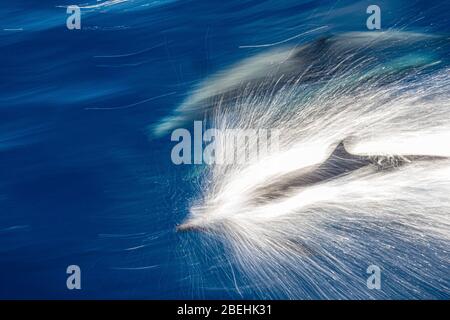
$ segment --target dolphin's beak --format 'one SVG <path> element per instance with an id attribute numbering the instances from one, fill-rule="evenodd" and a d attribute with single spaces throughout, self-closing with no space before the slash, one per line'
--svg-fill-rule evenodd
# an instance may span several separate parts
<path id="1" fill-rule="evenodd" d="M 176 231 L 178 232 L 189 231 L 204 231 L 209 228 L 207 228 L 204 223 L 205 221 L 203 218 L 199 217 L 205 213 L 207 209 L 210 209 L 210 207 L 202 206 L 195 206 L 190 209 L 192 216 L 190 216 L 182 223 L 176 226 Z"/>

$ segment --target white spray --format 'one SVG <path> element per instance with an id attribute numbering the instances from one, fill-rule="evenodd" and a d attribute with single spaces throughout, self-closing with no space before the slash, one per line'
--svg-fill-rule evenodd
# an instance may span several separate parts
<path id="1" fill-rule="evenodd" d="M 225 102 L 220 98 L 224 90 L 218 90 L 213 109 L 209 111 L 208 120 L 225 135 L 228 129 L 280 129 L 278 152 L 255 157 L 243 164 L 209 166 L 197 201 L 193 204 L 187 219 L 180 229 L 199 229 L 220 238 L 228 251 L 227 259 L 245 275 L 245 283 L 262 297 L 307 298 L 449 297 L 450 195 L 450 68 L 444 66 L 427 72 L 440 61 L 427 61 L 414 68 L 414 73 L 392 71 L 378 72 L 376 63 L 369 73 L 366 66 L 373 62 L 370 57 L 345 61 L 347 56 L 341 55 L 345 68 L 323 80 L 306 81 L 307 71 L 294 75 L 285 73 L 260 81 L 257 86 L 244 84 L 238 94 Z M 382 290 L 369 290 L 366 285 L 366 267 L 377 263 L 383 274 Z M 339 172 L 339 156 L 332 156 L 340 146 L 355 159 L 364 159 L 368 163 Z M 219 146 L 228 137 L 219 135 L 214 142 Z M 243 72 L 241 67 L 228 73 Z M 257 148 L 257 144 L 249 144 L 248 148 Z"/>

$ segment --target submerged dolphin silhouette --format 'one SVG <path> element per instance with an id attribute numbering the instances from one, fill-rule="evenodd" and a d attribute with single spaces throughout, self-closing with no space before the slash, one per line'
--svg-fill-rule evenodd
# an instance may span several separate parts
<path id="1" fill-rule="evenodd" d="M 191 93 L 172 115 L 164 119 L 153 127 L 153 135 L 158 136 L 163 135 L 189 121 L 207 118 L 217 105 L 231 105 L 233 101 L 245 98 L 255 91 L 273 93 L 283 88 L 305 84 L 322 83 L 350 72 L 357 66 L 357 72 L 353 75 L 354 83 L 347 83 L 350 87 L 375 77 L 379 78 L 378 84 L 396 81 L 408 72 L 414 72 L 418 68 L 431 65 L 445 59 L 449 41 L 445 38 L 417 33 L 391 31 L 374 33 L 360 32 L 352 32 L 339 35 L 331 35 L 325 36 L 313 42 L 297 46 L 276 48 L 246 59 L 223 71 L 218 72 L 197 85 Z"/>

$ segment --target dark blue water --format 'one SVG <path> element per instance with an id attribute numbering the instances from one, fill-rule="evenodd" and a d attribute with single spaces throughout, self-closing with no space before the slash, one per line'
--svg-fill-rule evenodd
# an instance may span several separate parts
<path id="1" fill-rule="evenodd" d="M 346 31 L 366 31 L 366 8 L 374 1 L 288 1 L 132 0 L 108 6 L 82 9 L 81 30 L 67 30 L 65 5 L 75 4 L 65 0 L 13 0 L 0 3 L 0 298 L 254 298 L 262 296 L 251 289 L 236 291 L 225 267 L 217 267 L 214 256 L 192 254 L 205 248 L 192 248 L 192 235 L 178 235 L 173 228 L 186 216 L 189 205 L 196 195 L 196 180 L 191 168 L 174 166 L 170 160 L 171 143 L 169 137 L 152 138 L 150 127 L 180 104 L 197 81 L 228 65 L 264 49 L 238 47 L 277 42 L 320 27 L 327 27 L 290 41 L 305 42 L 326 33 L 338 33 Z M 449 1 L 403 1 L 376 1 L 382 11 L 382 27 L 429 33 L 449 33 Z M 66 267 L 72 264 L 79 265 L 82 271 L 82 290 L 66 290 Z M 105 2 L 90 0 L 89 5 Z"/>

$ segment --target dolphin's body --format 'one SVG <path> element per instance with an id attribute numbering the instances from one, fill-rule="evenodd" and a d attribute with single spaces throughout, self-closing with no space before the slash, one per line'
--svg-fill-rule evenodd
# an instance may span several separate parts
<path id="1" fill-rule="evenodd" d="M 340 178 L 351 173 L 356 170 L 366 167 L 370 167 L 375 172 L 380 172 L 386 170 L 393 170 L 413 162 L 448 160 L 448 157 L 416 155 L 389 156 L 379 155 L 374 155 L 368 156 L 351 154 L 347 151 L 343 141 L 336 146 L 336 147 L 331 155 L 322 163 L 298 170 L 277 178 L 269 183 L 254 190 L 252 198 L 256 204 L 273 201 L 290 195 L 292 190 L 296 191 L 300 188 L 306 188 L 310 186 Z"/>
<path id="2" fill-rule="evenodd" d="M 285 176 L 281 176 L 267 184 L 255 189 L 250 197 L 255 205 L 273 201 L 289 196 L 292 190 L 295 191 L 301 188 L 306 188 L 313 185 L 327 182 L 333 179 L 337 179 L 354 171 L 366 167 L 371 167 L 375 171 L 393 170 L 413 162 L 449 160 L 448 157 L 418 155 L 386 156 L 382 155 L 372 156 L 357 155 L 349 153 L 346 149 L 343 141 L 336 146 L 332 153 L 323 163 L 298 170 L 295 172 L 291 172 Z M 209 229 L 199 224 L 188 221 L 177 226 L 175 231 L 206 231 Z"/>

